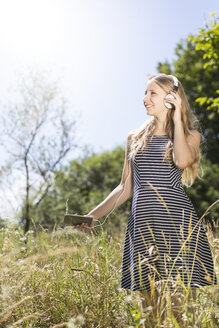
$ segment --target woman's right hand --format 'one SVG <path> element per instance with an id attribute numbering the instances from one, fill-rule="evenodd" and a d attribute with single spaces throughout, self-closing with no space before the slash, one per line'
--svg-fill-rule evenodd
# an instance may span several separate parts
<path id="1" fill-rule="evenodd" d="M 91 217 L 93 218 L 92 223 L 91 221 L 91 226 L 87 226 L 89 225 L 87 223 L 83 223 L 78 225 L 75 225 L 74 228 L 75 229 L 85 232 L 89 232 L 89 234 L 91 230 L 94 226 L 95 221 L 97 221 L 97 219 L 94 219 L 95 218 L 91 215 L 86 215 Z"/>

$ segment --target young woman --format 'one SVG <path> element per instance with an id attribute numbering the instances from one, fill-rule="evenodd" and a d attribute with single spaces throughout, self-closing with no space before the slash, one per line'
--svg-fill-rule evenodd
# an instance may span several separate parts
<path id="1" fill-rule="evenodd" d="M 214 269 L 212 255 L 202 221 L 198 218 L 192 203 L 183 188 L 183 184 L 188 187 L 192 185 L 199 171 L 201 158 L 200 143 L 202 135 L 195 127 L 197 120 L 191 110 L 182 85 L 175 76 L 160 73 L 148 77 L 143 103 L 146 108 L 147 115 L 152 116 L 139 128 L 131 131 L 127 138 L 125 150 L 125 159 L 121 182 L 101 204 L 87 214 L 93 217 L 92 228 L 94 222 L 122 204 L 133 195 L 132 207 L 129 215 L 124 244 L 121 284 L 122 288 L 140 292 L 143 298 L 142 308 L 145 309 L 149 305 L 156 305 L 159 294 L 158 290 L 161 282 L 166 282 L 171 292 L 179 281 L 191 289 L 194 297 L 198 287 L 217 283 L 216 276 Z M 75 227 L 86 232 L 91 230 L 85 224 Z M 150 293 L 154 284 L 157 288 L 152 295 Z"/>

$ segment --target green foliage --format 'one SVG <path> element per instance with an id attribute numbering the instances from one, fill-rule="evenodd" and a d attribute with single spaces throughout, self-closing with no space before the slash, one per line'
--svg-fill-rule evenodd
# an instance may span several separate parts
<path id="1" fill-rule="evenodd" d="M 199 34 L 196 36 L 190 36 L 189 39 L 196 43 L 196 50 L 201 50 L 204 52 L 203 59 L 207 59 L 204 65 L 204 69 L 208 68 L 210 70 L 216 70 L 218 67 L 219 54 L 218 56 L 219 48 L 219 25 L 217 22 L 218 17 L 216 12 L 212 12 L 210 16 L 212 20 L 207 23 L 205 28 L 201 29 L 200 30 Z"/>
<path id="2" fill-rule="evenodd" d="M 216 13 L 212 13 L 211 16 L 212 20 L 206 24 L 206 27 L 200 30 L 199 34 L 195 36 L 189 36 L 188 39 L 195 43 L 195 49 L 202 55 L 204 62 L 203 69 L 209 72 L 218 72 L 219 64 L 219 23 L 217 22 L 218 16 L 216 16 Z M 209 105 L 205 108 L 208 110 L 217 111 L 219 114 L 219 97 L 199 97 L 195 100 L 202 105 Z M 219 87 L 216 91 L 216 94 L 219 94 Z M 215 15 L 215 19 L 213 19 L 214 17 Z M 211 117 L 214 118 L 214 116 Z"/>
<path id="3" fill-rule="evenodd" d="M 201 217 L 205 212 L 207 208 L 217 200 L 219 199 L 218 183 L 219 169 L 219 165 L 211 163 L 211 161 L 207 159 L 203 155 L 202 161 L 202 165 L 204 174 L 201 180 L 197 178 L 194 183 L 190 188 L 184 188 L 187 194 L 191 200 L 197 213 L 198 217 Z M 210 209 L 210 213 L 205 216 L 205 220 L 210 223 L 218 221 L 219 215 L 219 205 L 218 203 Z"/>
<path id="4" fill-rule="evenodd" d="M 47 196 L 31 214 L 35 222 L 40 223 L 44 226 L 52 226 L 56 222 L 58 225 L 66 210 L 66 203 L 68 199 L 68 213 L 86 214 L 93 208 L 103 201 L 120 182 L 121 178 L 124 161 L 124 147 L 118 146 L 112 151 L 105 151 L 101 154 L 94 154 L 88 157 L 86 156 L 80 160 L 72 160 L 69 165 L 56 172 L 54 179 L 54 185 L 48 193 Z M 115 225 L 119 228 L 121 223 L 117 217 L 127 215 L 127 212 L 131 204 L 131 200 L 129 200 L 117 209 L 113 211 L 108 220 L 115 223 Z"/>

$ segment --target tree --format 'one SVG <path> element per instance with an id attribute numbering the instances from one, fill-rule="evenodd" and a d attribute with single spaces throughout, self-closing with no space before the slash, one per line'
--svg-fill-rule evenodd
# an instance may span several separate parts
<path id="1" fill-rule="evenodd" d="M 202 57 L 205 62 L 203 66 L 204 69 L 210 72 L 218 72 L 219 52 L 219 25 L 217 22 L 218 16 L 217 18 L 216 13 L 213 13 L 209 16 L 213 19 L 207 22 L 205 29 L 201 29 L 198 35 L 194 36 L 189 36 L 188 39 L 195 43 L 195 50 L 202 53 Z M 212 111 L 211 116 L 212 118 L 217 117 L 213 114 L 215 113 L 219 114 L 219 97 L 217 96 L 219 93 L 219 85 L 216 91 L 216 96 L 212 95 L 211 97 L 200 97 L 196 99 L 196 102 L 200 103 L 200 106 L 207 105 L 206 109 Z M 215 18 L 214 20 L 214 16 L 216 16 Z"/>
<path id="2" fill-rule="evenodd" d="M 20 101 L 14 105 L 10 105 L 1 116 L 2 129 L 0 133 L 1 137 L 1 144 L 6 153 L 9 157 L 3 167 L 1 167 L 0 174 L 8 180 L 12 179 L 14 184 L 17 178 L 21 180 L 25 190 L 20 192 L 20 196 L 23 200 L 22 217 L 21 222 L 24 226 L 25 233 L 29 230 L 30 222 L 30 213 L 37 209 L 39 205 L 46 196 L 53 183 L 55 169 L 59 171 L 64 160 L 71 151 L 77 147 L 75 143 L 75 132 L 76 120 L 68 118 L 67 111 L 67 102 L 65 98 L 58 93 L 58 86 L 57 82 L 49 82 L 46 73 L 30 71 L 27 77 L 22 77 L 19 88 L 20 94 Z M 19 178 L 20 171 L 22 175 Z"/>

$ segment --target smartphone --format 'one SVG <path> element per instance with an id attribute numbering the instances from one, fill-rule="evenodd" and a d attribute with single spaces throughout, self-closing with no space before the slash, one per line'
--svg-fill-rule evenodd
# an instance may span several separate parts
<path id="1" fill-rule="evenodd" d="M 93 218 L 89 216 L 85 215 L 71 214 L 65 214 L 64 219 L 64 225 L 72 226 L 79 225 L 83 223 L 87 223 L 89 227 L 91 225 Z"/>

